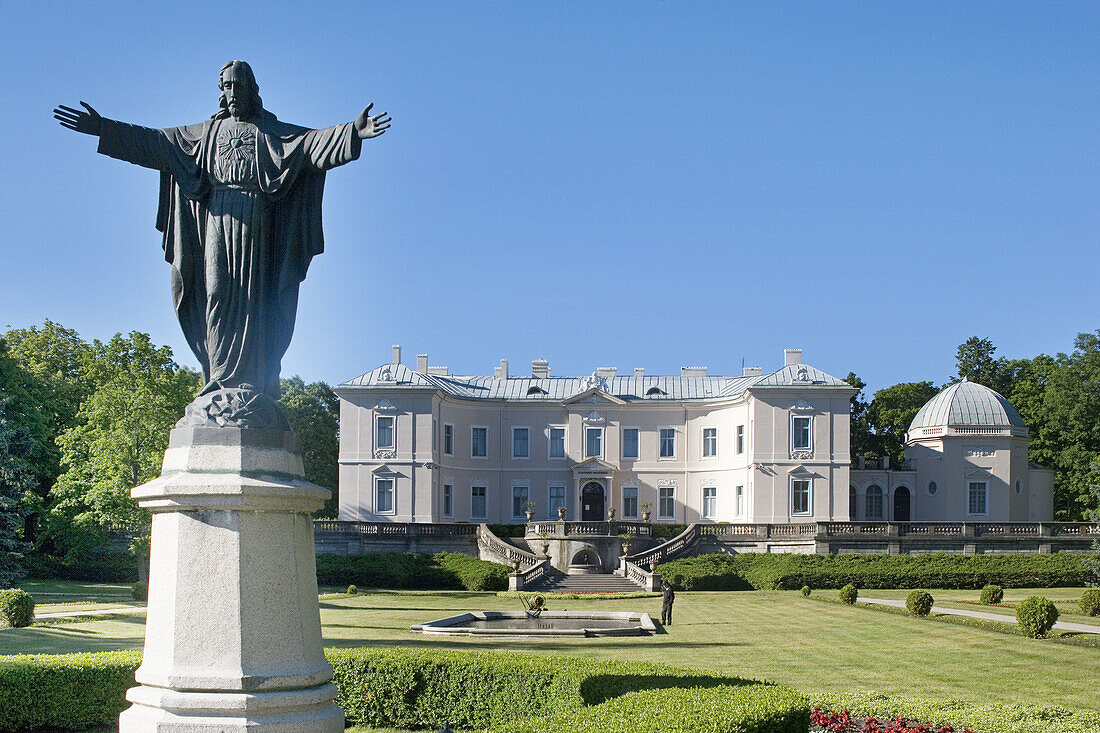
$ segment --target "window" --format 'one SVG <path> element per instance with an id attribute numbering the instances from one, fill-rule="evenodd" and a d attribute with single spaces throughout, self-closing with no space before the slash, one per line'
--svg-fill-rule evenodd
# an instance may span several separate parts
<path id="1" fill-rule="evenodd" d="M 713 486 L 703 487 L 702 517 L 706 519 L 715 519 L 717 515 L 717 488 Z"/>
<path id="2" fill-rule="evenodd" d="M 659 488 L 658 514 L 659 518 L 664 518 L 669 519 L 675 517 L 675 486 L 664 486 Z"/>
<path id="3" fill-rule="evenodd" d="M 471 427 L 471 457 L 487 458 L 488 431 L 488 427 Z"/>
<path id="4" fill-rule="evenodd" d="M 716 457 L 718 453 L 717 428 L 703 428 L 703 457 Z"/>
<path id="5" fill-rule="evenodd" d="M 443 516 L 453 517 L 453 484 L 443 484 Z"/>
<path id="6" fill-rule="evenodd" d="M 794 515 L 805 515 L 810 514 L 810 481 L 807 479 L 794 479 L 792 482 L 791 495 L 791 513 Z"/>
<path id="7" fill-rule="evenodd" d="M 454 426 L 451 424 L 444 424 L 443 429 L 443 453 L 446 455 L 454 455 Z"/>
<path id="8" fill-rule="evenodd" d="M 1021 482 L 1018 478 L 1015 483 L 1015 491 L 1018 495 L 1022 493 L 1022 486 Z"/>
<path id="9" fill-rule="evenodd" d="M 937 493 L 938 489 L 937 485 L 935 481 L 930 481 L 928 485 L 928 491 L 929 495 L 934 495 Z"/>
<path id="10" fill-rule="evenodd" d="M 739 425 L 736 429 L 736 453 L 740 454 L 744 453 L 744 425 Z"/>
<path id="11" fill-rule="evenodd" d="M 549 488 L 549 516 L 552 518 L 557 518 L 557 511 L 559 507 L 566 507 L 566 491 L 565 486 L 559 486 L 551 485 Z"/>
<path id="12" fill-rule="evenodd" d="M 394 504 L 394 486 L 395 480 L 392 478 L 377 478 L 375 485 L 375 512 L 378 514 L 389 514 L 391 515 L 395 513 Z"/>
<path id="13" fill-rule="evenodd" d="M 849 516 L 850 521 L 856 521 L 858 516 L 858 494 L 855 487 L 850 486 L 849 491 Z"/>
<path id="14" fill-rule="evenodd" d="M 971 481 L 968 486 L 968 512 L 971 514 L 987 514 L 987 482 L 981 481 Z"/>
<path id="15" fill-rule="evenodd" d="M 525 486 L 512 486 L 512 518 L 523 518 L 527 509 L 527 504 L 529 500 L 529 487 Z"/>
<path id="16" fill-rule="evenodd" d="M 471 518 L 478 518 L 483 519 L 487 517 L 487 488 L 484 486 L 471 486 L 471 505 L 470 514 Z"/>
<path id="17" fill-rule="evenodd" d="M 586 457 L 602 457 L 602 448 L 603 428 L 587 427 L 585 430 L 585 453 Z"/>
<path id="18" fill-rule="evenodd" d="M 394 438 L 394 430 L 395 416 L 376 416 L 375 439 L 375 449 L 392 449 L 395 447 Z"/>
<path id="19" fill-rule="evenodd" d="M 623 518 L 638 518 L 638 487 L 624 487 L 622 496 Z"/>
<path id="20" fill-rule="evenodd" d="M 639 432 L 638 428 L 624 428 L 622 432 L 622 448 L 623 458 L 638 458 L 639 454 L 639 447 L 638 440 Z"/>
<path id="21" fill-rule="evenodd" d="M 659 431 L 659 458 L 675 458 L 675 428 L 661 428 Z"/>
<path id="22" fill-rule="evenodd" d="M 512 427 L 512 458 L 529 458 L 530 454 L 529 447 L 530 442 L 529 437 L 529 428 L 523 427 Z"/>
<path id="23" fill-rule="evenodd" d="M 865 518 L 869 520 L 883 518 L 883 490 L 878 485 L 873 485 L 867 488 L 865 498 Z"/>
<path id="24" fill-rule="evenodd" d="M 807 416 L 796 416 L 792 418 L 792 450 L 811 450 L 811 422 L 812 418 Z"/>
<path id="25" fill-rule="evenodd" d="M 744 486 L 740 485 L 735 488 L 735 516 L 744 518 L 745 514 L 745 501 Z"/>
<path id="26" fill-rule="evenodd" d="M 549 441 L 548 458 L 565 458 L 566 454 L 565 449 L 565 427 L 549 427 Z"/>

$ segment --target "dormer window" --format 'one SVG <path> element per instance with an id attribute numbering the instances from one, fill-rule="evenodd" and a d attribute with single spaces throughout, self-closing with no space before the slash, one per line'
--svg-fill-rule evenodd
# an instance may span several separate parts
<path id="1" fill-rule="evenodd" d="M 532 385 L 527 391 L 527 396 L 531 396 L 544 395 L 548 393 L 537 385 Z"/>
<path id="2" fill-rule="evenodd" d="M 657 386 L 653 386 L 646 392 L 646 396 L 667 396 L 667 393 Z"/>

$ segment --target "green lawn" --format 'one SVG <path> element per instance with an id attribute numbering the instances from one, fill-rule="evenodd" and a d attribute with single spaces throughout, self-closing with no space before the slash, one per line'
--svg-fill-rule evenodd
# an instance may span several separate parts
<path id="1" fill-rule="evenodd" d="M 1015 617 L 1015 606 L 1027 597 L 1036 595 L 1045 597 L 1054 602 L 1060 613 L 1059 620 L 1100 626 L 1100 617 L 1090 617 L 1080 613 L 1078 602 L 1084 588 L 1040 588 L 1036 589 L 1005 589 L 1002 603 L 997 606 L 986 606 L 979 603 L 980 590 L 931 590 L 936 605 L 948 608 L 981 611 Z M 889 599 L 905 599 L 910 590 L 880 590 L 869 589 L 860 591 L 860 596 Z M 815 593 L 822 596 L 835 597 L 837 592 L 821 590 Z"/>
<path id="2" fill-rule="evenodd" d="M 520 601 L 487 593 L 451 592 L 374 592 L 357 596 L 327 595 L 321 597 L 321 614 L 326 646 L 395 646 L 477 650 L 503 649 L 550 655 L 566 654 L 661 662 L 786 683 L 807 692 L 864 689 L 923 696 L 961 698 L 974 703 L 1009 702 L 1054 704 L 1073 709 L 1100 711 L 1100 696 L 1095 695 L 1100 672 L 1100 649 L 1078 647 L 858 608 L 803 599 L 797 592 L 685 592 L 677 594 L 675 624 L 654 637 L 542 640 L 488 640 L 479 638 L 424 636 L 411 633 L 408 626 L 466 610 L 518 610 Z M 142 647 L 144 616 L 133 615 L 64 623 L 38 623 L 28 628 L 0 631 L 0 654 L 85 651 Z M 659 618 L 660 599 L 637 598 L 620 600 L 550 600 L 552 610 L 603 609 L 645 611 Z M 1078 597 L 1081 589 L 1007 590 L 1009 603 L 1040 592 L 1063 604 Z M 938 599 L 968 599 L 975 591 L 930 591 Z M 868 596 L 903 597 L 908 591 L 866 591 Z"/>

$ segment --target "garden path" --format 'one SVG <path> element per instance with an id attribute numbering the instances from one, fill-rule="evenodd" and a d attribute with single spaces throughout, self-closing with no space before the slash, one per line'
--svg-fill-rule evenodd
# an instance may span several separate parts
<path id="1" fill-rule="evenodd" d="M 128 606 L 111 609 L 105 609 L 78 611 L 46 613 L 42 614 L 35 613 L 35 620 L 55 618 L 103 615 L 114 614 L 144 612 L 147 610 L 145 606 L 132 607 Z"/>
<path id="2" fill-rule="evenodd" d="M 938 614 L 956 615 L 1000 622 L 1012 625 L 1016 624 L 1015 616 L 970 610 L 945 608 L 933 605 L 932 611 Z M 1100 634 L 1100 626 L 1070 622 L 1057 621 L 1053 627 L 1057 630 L 1082 633 Z M 860 596 L 859 600 L 863 602 L 902 608 L 906 608 L 905 600 L 879 599 Z"/>

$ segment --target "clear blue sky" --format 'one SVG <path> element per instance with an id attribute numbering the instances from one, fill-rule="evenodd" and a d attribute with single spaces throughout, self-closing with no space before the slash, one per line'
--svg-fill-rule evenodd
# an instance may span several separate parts
<path id="1" fill-rule="evenodd" d="M 1010 358 L 1070 350 L 1075 333 L 1100 328 L 1100 4 L 1065 2 L 749 3 L 610 2 L 480 3 L 257 3 L 6 3 L 0 37 L 3 153 L 0 207 L 0 330 L 54 319 L 92 339 L 137 329 L 172 347 L 181 363 L 196 365 L 175 323 L 155 220 L 157 174 L 95 154 L 95 139 L 63 130 L 50 118 L 53 105 L 87 100 L 105 116 L 159 128 L 203 120 L 216 109 L 218 68 L 233 57 L 252 63 L 267 107 L 286 121 L 319 127 L 353 119 L 368 100 L 395 117 L 391 131 L 366 145 L 361 160 L 329 174 L 325 199 L 326 253 L 315 259 L 301 293 L 298 326 L 282 372 L 338 384 L 388 360 L 392 342 L 459 373 L 488 373 L 502 356 L 521 374 L 532 358 L 547 357 L 555 374 L 587 374 L 600 365 L 668 374 L 685 365 L 708 365 L 713 373 L 739 373 L 742 361 L 775 370 L 785 347 L 802 346 L 807 362 L 841 377 L 852 369 L 875 388 L 902 381 L 950 378 L 956 346 L 972 334 L 990 338 Z"/>

